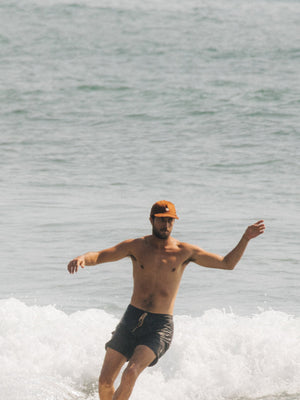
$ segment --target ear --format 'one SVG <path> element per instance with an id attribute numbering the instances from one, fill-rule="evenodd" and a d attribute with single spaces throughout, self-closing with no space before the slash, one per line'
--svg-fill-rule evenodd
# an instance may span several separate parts
<path id="1" fill-rule="evenodd" d="M 153 226 L 154 218 L 153 216 L 150 216 L 149 219 L 152 226 Z"/>

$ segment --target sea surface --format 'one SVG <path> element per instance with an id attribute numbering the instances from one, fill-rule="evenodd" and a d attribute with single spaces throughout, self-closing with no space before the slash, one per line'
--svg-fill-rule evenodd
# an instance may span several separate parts
<path id="1" fill-rule="evenodd" d="M 131 263 L 128 259 L 80 270 L 76 276 L 66 273 L 69 260 L 85 252 L 109 247 L 123 240 L 152 233 L 148 215 L 152 204 L 161 198 L 174 202 L 180 219 L 175 224 L 172 236 L 224 256 L 236 245 L 248 225 L 260 219 L 265 219 L 266 232 L 251 242 L 235 271 L 211 270 L 190 263 L 185 272 L 175 307 L 175 334 L 171 348 L 156 366 L 145 371 L 136 384 L 131 400 L 300 400 L 300 294 L 299 286 L 300 166 L 300 0 L 185 0 L 123 0 L 1 0 L 0 5 L 0 339 L 0 400 L 96 400 L 98 376 L 104 354 L 104 345 L 130 300 L 132 285 Z"/>

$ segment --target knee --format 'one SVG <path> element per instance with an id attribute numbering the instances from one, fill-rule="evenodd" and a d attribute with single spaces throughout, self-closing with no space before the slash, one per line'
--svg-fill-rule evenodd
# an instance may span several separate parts
<path id="1" fill-rule="evenodd" d="M 131 364 L 129 364 L 125 370 L 124 370 L 122 379 L 130 383 L 133 382 L 135 382 L 140 372 L 137 364 L 133 363 Z"/>
<path id="2" fill-rule="evenodd" d="M 112 378 L 111 377 L 106 375 L 102 373 L 101 373 L 99 377 L 99 390 L 103 391 L 108 390 L 112 388 L 114 383 Z"/>

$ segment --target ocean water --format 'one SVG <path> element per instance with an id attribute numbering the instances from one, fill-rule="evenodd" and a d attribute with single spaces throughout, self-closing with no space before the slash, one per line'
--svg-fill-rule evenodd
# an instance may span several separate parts
<path id="1" fill-rule="evenodd" d="M 130 299 L 133 284 L 130 260 L 83 269 L 71 277 L 66 270 L 69 259 L 90 250 L 99 250 L 126 239 L 150 233 L 149 212 L 155 200 L 168 199 L 175 203 L 180 219 L 175 224 L 173 235 L 180 240 L 193 243 L 223 256 L 234 247 L 249 224 L 259 219 L 265 219 L 266 232 L 250 243 L 243 258 L 234 271 L 211 270 L 190 264 L 184 275 L 175 308 L 175 335 L 171 348 L 157 366 L 147 369 L 139 379 L 132 395 L 132 400 L 300 400 L 300 304 L 299 300 L 300 150 L 300 33 L 299 22 L 300 2 L 296 0 L 205 1 L 69 0 L 3 0 L 0 4 L 0 203 L 0 245 L 2 262 L 0 270 L 0 400 L 97 400 L 97 381 L 104 353 L 104 345 Z"/>

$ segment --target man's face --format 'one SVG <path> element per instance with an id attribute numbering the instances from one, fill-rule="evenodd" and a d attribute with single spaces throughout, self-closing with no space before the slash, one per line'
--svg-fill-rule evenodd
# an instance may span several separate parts
<path id="1" fill-rule="evenodd" d="M 153 235 L 160 239 L 168 239 L 172 231 L 175 220 L 174 218 L 166 217 L 155 217 L 153 218 L 155 219 L 151 218 L 152 227 L 152 231 Z"/>

